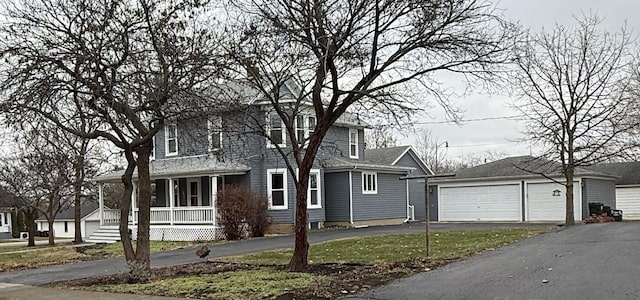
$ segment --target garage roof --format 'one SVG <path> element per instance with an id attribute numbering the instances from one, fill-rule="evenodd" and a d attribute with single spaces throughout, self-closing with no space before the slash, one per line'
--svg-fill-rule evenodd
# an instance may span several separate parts
<path id="1" fill-rule="evenodd" d="M 616 181 L 616 185 L 635 185 L 640 184 L 640 162 L 635 161 L 633 162 L 627 162 L 605 163 L 600 164 L 590 167 L 590 169 L 600 173 L 611 174 L 617 176 Z"/>
<path id="2" fill-rule="evenodd" d="M 531 156 L 519 156 L 515 157 L 510 157 L 478 166 L 457 171 L 455 176 L 444 179 L 438 179 L 434 178 L 432 182 L 442 182 L 454 180 L 480 180 L 516 178 L 539 177 L 543 175 L 551 177 L 555 177 L 562 176 L 561 167 L 559 163 L 544 159 Z M 615 176 L 601 173 L 583 168 L 576 168 L 575 176 L 582 177 L 588 176 L 607 177 L 614 178 Z"/>

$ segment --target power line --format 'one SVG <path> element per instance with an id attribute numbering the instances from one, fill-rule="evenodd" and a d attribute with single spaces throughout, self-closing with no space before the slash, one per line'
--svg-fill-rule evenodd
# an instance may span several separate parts
<path id="1" fill-rule="evenodd" d="M 460 123 L 471 122 L 485 121 L 496 120 L 524 120 L 524 115 L 512 115 L 512 116 L 490 117 L 481 118 L 465 119 L 459 120 Z M 456 123 L 453 121 L 426 121 L 422 122 L 415 122 L 414 124 L 420 125 L 437 124 L 451 124 Z"/>

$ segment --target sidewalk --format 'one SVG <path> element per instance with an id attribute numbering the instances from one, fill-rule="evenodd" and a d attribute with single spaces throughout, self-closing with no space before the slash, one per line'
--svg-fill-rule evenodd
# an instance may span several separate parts
<path id="1" fill-rule="evenodd" d="M 95 300 L 105 300 L 109 299 L 128 300 L 160 300 L 183 299 L 181 298 L 164 297 L 143 295 L 123 294 L 118 294 L 99 292 L 79 291 L 75 290 L 47 288 L 37 287 L 24 285 L 0 283 L 0 297 L 7 298 L 13 300 L 56 300 L 60 299 L 71 300 L 84 300 L 88 299 Z"/>
<path id="2" fill-rule="evenodd" d="M 21 240 L 23 241 L 8 242 L 4 242 L 0 243 L 0 247 L 7 247 L 24 246 L 26 247 L 28 242 L 25 240 Z M 61 239 L 56 238 L 55 241 L 56 244 L 68 244 L 73 242 L 73 239 L 69 238 L 59 238 Z M 35 243 L 37 245 L 46 245 L 48 244 L 48 240 L 36 240 Z"/>

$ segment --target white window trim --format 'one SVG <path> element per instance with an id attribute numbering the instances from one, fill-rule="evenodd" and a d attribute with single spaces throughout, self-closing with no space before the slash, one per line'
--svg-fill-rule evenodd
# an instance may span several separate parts
<path id="1" fill-rule="evenodd" d="M 362 185 L 361 183 L 362 189 L 362 194 L 377 194 L 378 192 L 378 181 L 377 172 L 362 172 Z M 365 186 L 366 180 L 367 175 L 372 175 L 374 180 L 373 182 L 375 188 L 371 190 L 365 190 Z"/>
<path id="2" fill-rule="evenodd" d="M 165 127 L 165 138 L 164 136 L 165 144 L 165 156 L 177 156 L 178 154 L 179 149 L 178 140 L 178 131 L 177 124 L 175 123 L 168 123 Z M 175 136 L 175 143 L 176 147 L 175 152 L 169 152 L 169 128 L 170 126 L 174 126 Z"/>
<path id="3" fill-rule="evenodd" d="M 270 138 L 271 136 L 271 116 L 274 115 L 278 115 L 278 116 L 281 120 L 281 133 L 282 143 L 277 146 L 284 147 L 286 147 L 286 128 L 284 122 L 277 113 L 269 113 L 268 111 L 267 116 L 266 133 L 267 137 L 266 138 L 266 142 L 267 148 L 276 148 L 276 145 L 272 143 Z"/>
<path id="4" fill-rule="evenodd" d="M 321 178 L 321 174 L 319 169 L 311 169 L 310 174 L 316 174 L 317 178 L 317 192 L 318 204 L 316 205 L 312 205 L 311 202 L 311 187 L 308 183 L 307 196 L 307 200 L 308 208 L 314 209 L 321 208 L 322 208 L 322 201 L 321 192 L 322 188 Z"/>
<path id="5" fill-rule="evenodd" d="M 269 210 L 288 210 L 288 195 L 287 174 L 287 170 L 282 168 L 277 169 L 267 169 L 267 193 L 269 201 L 268 202 L 268 206 Z M 272 202 L 272 174 L 283 174 L 283 195 L 284 205 L 280 206 L 274 206 Z"/>
<path id="6" fill-rule="evenodd" d="M 194 177 L 192 178 L 187 178 L 187 206 L 189 207 L 193 207 L 191 204 L 191 183 L 196 181 L 197 185 L 197 205 L 194 207 L 201 207 L 202 205 L 202 188 L 201 179 L 198 177 Z"/>
<path id="7" fill-rule="evenodd" d="M 299 139 L 298 134 L 298 130 L 301 129 L 304 131 L 304 143 L 303 148 L 306 148 L 308 146 L 311 133 L 315 131 L 315 127 L 317 126 L 317 118 L 313 115 L 298 115 L 298 117 L 302 117 L 303 121 L 303 127 L 301 128 L 298 127 L 298 118 L 296 117 L 294 124 L 296 135 L 296 139 L 298 139 L 298 141 L 299 145 L 301 141 Z M 315 120 L 314 129 L 313 131 L 311 130 L 310 121 L 312 118 Z"/>
<path id="8" fill-rule="evenodd" d="M 349 142 L 348 146 L 349 156 L 351 158 L 358 159 L 359 157 L 359 144 L 358 140 L 359 138 L 359 134 L 357 129 L 349 129 L 349 136 L 348 138 Z M 355 155 L 352 155 L 351 151 L 351 147 L 353 143 L 354 142 L 355 142 Z M 355 140 L 356 141 L 352 141 L 352 133 L 354 133 L 355 131 Z"/>
<path id="9" fill-rule="evenodd" d="M 307 208 L 313 209 L 322 208 L 322 183 L 320 169 L 311 169 L 310 172 L 310 176 L 311 174 L 315 174 L 317 175 L 317 179 L 318 187 L 317 186 L 318 194 L 318 204 L 316 205 L 312 205 L 311 202 L 311 190 L 310 181 L 308 182 L 307 189 Z M 299 179 L 299 169 L 296 169 L 296 175 Z"/>
<path id="10" fill-rule="evenodd" d="M 208 136 L 208 148 L 209 152 L 212 152 L 220 150 L 222 146 L 222 133 L 221 128 L 215 128 L 213 127 L 215 126 L 219 126 L 221 127 L 222 124 L 222 120 L 220 116 L 213 116 L 215 117 L 210 117 L 207 122 Z M 213 136 L 214 129 L 218 129 L 216 130 L 218 134 L 219 142 L 220 147 L 214 148 L 213 145 L 213 139 L 212 134 Z M 215 125 L 214 125 L 214 122 L 219 124 Z"/>
<path id="11" fill-rule="evenodd" d="M 155 134 L 152 138 L 152 149 L 150 157 L 150 160 L 155 160 L 156 156 L 156 143 Z"/>

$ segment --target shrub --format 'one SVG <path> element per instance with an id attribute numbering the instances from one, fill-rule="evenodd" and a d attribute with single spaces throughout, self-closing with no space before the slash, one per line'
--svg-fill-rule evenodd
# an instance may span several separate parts
<path id="1" fill-rule="evenodd" d="M 266 195 L 261 193 L 253 193 L 253 197 L 251 197 L 248 204 L 247 215 L 246 221 L 249 227 L 251 236 L 254 237 L 260 237 L 264 236 L 266 229 L 269 225 L 268 208 L 268 200 Z"/>
<path id="2" fill-rule="evenodd" d="M 223 226 L 223 231 L 227 240 L 237 240 L 243 238 L 247 228 L 251 237 L 263 236 L 265 230 L 268 225 L 267 206 L 267 199 L 265 195 L 253 191 L 248 187 L 240 185 L 225 185 L 223 189 L 218 193 L 216 204 L 219 216 L 219 224 Z"/>

